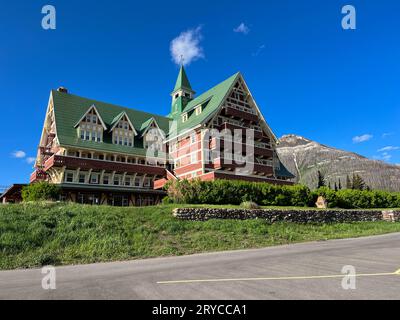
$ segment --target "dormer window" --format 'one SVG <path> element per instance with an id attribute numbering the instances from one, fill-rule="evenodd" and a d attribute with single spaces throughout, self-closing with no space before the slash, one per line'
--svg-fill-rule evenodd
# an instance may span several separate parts
<path id="1" fill-rule="evenodd" d="M 202 110 L 202 106 L 200 105 L 196 107 L 195 110 L 195 114 L 197 115 L 201 114 Z"/>
<path id="2" fill-rule="evenodd" d="M 188 119 L 188 115 L 189 114 L 185 113 L 183 114 L 182 115 L 182 122 L 186 122 Z"/>
<path id="3" fill-rule="evenodd" d="M 75 126 L 78 128 L 78 135 L 82 140 L 96 142 L 103 142 L 103 131 L 107 129 L 95 106 L 93 104 L 82 117 Z"/>
<path id="4" fill-rule="evenodd" d="M 134 137 L 137 133 L 133 125 L 125 112 L 123 112 L 114 119 L 114 123 L 109 131 L 112 131 L 112 139 L 113 143 L 119 145 L 129 147 L 134 147 Z"/>

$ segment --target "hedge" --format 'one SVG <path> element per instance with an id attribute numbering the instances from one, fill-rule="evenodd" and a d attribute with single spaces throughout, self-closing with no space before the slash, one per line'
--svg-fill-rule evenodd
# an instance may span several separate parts
<path id="1" fill-rule="evenodd" d="M 30 184 L 22 188 L 22 197 L 23 201 L 31 201 L 52 200 L 57 200 L 60 191 L 58 187 L 56 185 L 48 183 L 49 182 L 39 182 L 31 184 Z"/>
<path id="2" fill-rule="evenodd" d="M 238 205 L 247 201 L 251 201 L 264 206 L 307 206 L 314 207 L 317 199 L 320 195 L 326 197 L 329 207 L 349 208 L 396 208 L 400 207 L 400 193 L 393 193 L 382 191 L 343 190 L 335 191 L 326 187 L 311 191 L 308 187 L 301 185 L 285 186 L 287 185 L 276 185 L 265 183 L 228 180 L 203 181 L 197 179 L 191 180 L 170 181 L 166 187 L 168 194 L 168 198 L 164 202 L 196 204 L 216 204 L 221 205 L 225 204 Z"/>

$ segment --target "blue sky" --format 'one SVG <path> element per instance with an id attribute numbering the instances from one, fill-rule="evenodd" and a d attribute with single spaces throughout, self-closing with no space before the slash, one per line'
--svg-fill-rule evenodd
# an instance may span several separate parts
<path id="1" fill-rule="evenodd" d="M 15 182 L 26 182 L 32 169 L 29 157 L 35 157 L 50 89 L 65 85 L 71 93 L 160 114 L 168 114 L 170 105 L 170 95 L 178 70 L 171 55 L 171 42 L 178 37 L 174 52 L 184 48 L 188 53 L 187 73 L 194 89 L 200 93 L 238 71 L 242 72 L 256 100 L 276 135 L 295 133 L 322 143 L 393 163 L 400 163 L 400 92 L 399 88 L 400 62 L 400 2 L 384 0 L 344 1 L 293 0 L 269 1 L 204 1 L 200 2 L 136 1 L 16 1 L 2 1 L 0 13 L 0 95 L 3 132 L 1 136 L 0 163 L 3 169 L 0 176 L 0 185 L 8 185 Z M 343 30 L 341 26 L 341 7 L 350 3 L 357 9 L 357 30 Z M 41 27 L 42 7 L 48 3 L 56 7 L 56 30 L 45 30 Z"/>

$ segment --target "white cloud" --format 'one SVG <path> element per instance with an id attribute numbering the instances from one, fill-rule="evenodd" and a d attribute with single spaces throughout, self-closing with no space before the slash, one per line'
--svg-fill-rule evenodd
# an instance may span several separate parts
<path id="1" fill-rule="evenodd" d="M 251 55 L 255 57 L 257 56 L 264 50 L 266 46 L 264 45 L 266 44 L 263 44 L 259 46 L 256 52 Z"/>
<path id="2" fill-rule="evenodd" d="M 378 150 L 378 152 L 384 152 L 398 150 L 400 149 L 400 147 L 394 146 L 387 146 L 385 147 L 384 147 Z"/>
<path id="3" fill-rule="evenodd" d="M 373 137 L 373 135 L 369 134 L 366 134 L 362 135 L 353 137 L 353 143 L 359 143 L 368 141 L 372 139 Z"/>
<path id="4" fill-rule="evenodd" d="M 16 151 L 15 150 L 12 154 L 13 157 L 16 158 L 25 158 L 26 154 L 24 151 L 20 150 Z"/>
<path id="5" fill-rule="evenodd" d="M 385 151 L 382 155 L 382 159 L 386 161 L 388 161 L 393 157 L 391 155 L 386 152 Z"/>
<path id="6" fill-rule="evenodd" d="M 382 138 L 385 138 L 393 135 L 393 133 L 391 132 L 387 133 L 383 133 L 382 135 Z"/>
<path id="7" fill-rule="evenodd" d="M 249 27 L 247 26 L 242 22 L 240 25 L 233 29 L 233 31 L 237 33 L 241 33 L 247 35 L 250 31 Z"/>
<path id="8" fill-rule="evenodd" d="M 201 27 L 197 27 L 196 29 L 191 29 L 183 32 L 177 37 L 172 40 L 170 44 L 170 52 L 174 63 L 180 65 L 182 62 L 184 65 L 188 65 L 192 62 L 204 57 L 203 49 L 200 44 L 202 37 L 201 31 Z"/>
<path id="9" fill-rule="evenodd" d="M 30 164 L 34 163 L 36 159 L 35 157 L 27 157 L 26 160 L 27 163 Z"/>

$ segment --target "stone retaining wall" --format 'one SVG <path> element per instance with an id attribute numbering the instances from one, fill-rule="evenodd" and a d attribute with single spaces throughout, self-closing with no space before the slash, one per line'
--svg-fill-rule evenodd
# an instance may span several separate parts
<path id="1" fill-rule="evenodd" d="M 345 222 L 370 221 L 378 221 L 383 220 L 396 222 L 400 222 L 400 211 L 388 210 L 384 211 L 374 210 L 350 210 L 338 209 L 316 210 L 301 210 L 265 209 L 242 209 L 196 208 L 178 208 L 173 211 L 173 215 L 177 218 L 182 220 L 201 221 L 205 221 L 211 219 L 235 219 L 239 220 L 252 219 L 263 219 L 270 223 L 281 221 L 301 223 L 322 223 Z"/>

